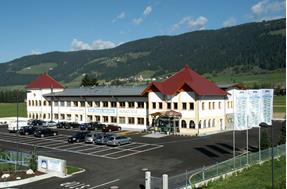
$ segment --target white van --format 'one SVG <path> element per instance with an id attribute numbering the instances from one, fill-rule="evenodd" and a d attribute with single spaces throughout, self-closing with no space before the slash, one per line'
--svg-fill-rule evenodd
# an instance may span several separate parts
<path id="1" fill-rule="evenodd" d="M 16 132 L 17 130 L 17 121 L 11 121 L 8 125 L 8 131 L 11 132 Z M 19 131 L 22 127 L 27 126 L 28 126 L 28 122 L 23 120 L 18 120 L 18 129 Z"/>

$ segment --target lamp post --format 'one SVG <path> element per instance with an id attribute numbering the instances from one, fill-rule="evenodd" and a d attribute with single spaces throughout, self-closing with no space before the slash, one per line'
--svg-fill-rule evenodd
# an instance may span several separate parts
<path id="1" fill-rule="evenodd" d="M 268 123 L 263 122 L 258 125 L 261 127 L 271 127 L 271 143 L 272 149 L 271 147 L 272 152 L 271 150 L 272 164 L 272 189 L 274 189 L 274 159 L 273 144 L 273 128 L 272 123 L 271 121 L 271 125 L 266 124 Z"/>

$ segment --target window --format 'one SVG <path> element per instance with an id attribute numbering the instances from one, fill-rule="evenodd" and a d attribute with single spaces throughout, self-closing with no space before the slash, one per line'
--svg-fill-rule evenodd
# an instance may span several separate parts
<path id="1" fill-rule="evenodd" d="M 47 102 L 45 100 L 43 103 L 43 106 L 46 106 L 47 104 Z"/>
<path id="2" fill-rule="evenodd" d="M 119 117 L 119 123 L 121 124 L 125 124 L 126 122 L 125 121 L 125 117 Z"/>
<path id="3" fill-rule="evenodd" d="M 111 102 L 111 107 L 117 107 L 117 103 L 115 102 Z"/>
<path id="4" fill-rule="evenodd" d="M 191 110 L 194 110 L 194 103 L 189 103 L 190 108 L 189 106 L 190 111 Z"/>
<path id="5" fill-rule="evenodd" d="M 199 130 L 201 127 L 201 121 L 200 119 L 198 126 Z"/>
<path id="6" fill-rule="evenodd" d="M 103 107 L 108 107 L 108 102 L 107 101 L 103 101 Z"/>
<path id="7" fill-rule="evenodd" d="M 205 110 L 205 104 L 206 103 L 202 102 L 202 110 Z"/>
<path id="8" fill-rule="evenodd" d="M 128 107 L 130 108 L 134 108 L 134 102 L 128 102 Z"/>
<path id="9" fill-rule="evenodd" d="M 209 111 L 212 107 L 211 106 L 211 102 L 210 103 L 209 101 L 208 106 Z"/>
<path id="10" fill-rule="evenodd" d="M 171 109 L 171 103 L 169 101 L 167 104 L 167 109 Z"/>
<path id="11" fill-rule="evenodd" d="M 88 101 L 87 104 L 88 107 L 92 107 L 92 102 L 90 101 Z"/>
<path id="12" fill-rule="evenodd" d="M 182 128 L 186 128 L 187 126 L 186 121 L 184 120 L 181 121 L 181 126 Z"/>
<path id="13" fill-rule="evenodd" d="M 34 106 L 34 100 L 32 100 L 32 106 Z"/>
<path id="14" fill-rule="evenodd" d="M 144 102 L 137 102 L 137 108 L 144 108 Z"/>
<path id="15" fill-rule="evenodd" d="M 58 101 L 55 101 L 54 104 L 54 106 L 58 106 Z M 36 107 L 37 105 L 37 100 L 36 102 Z"/>
<path id="16" fill-rule="evenodd" d="M 69 107 L 71 107 L 71 102 L 69 101 L 68 100 L 66 106 Z"/>
<path id="17" fill-rule="evenodd" d="M 66 116 L 67 120 L 71 120 L 71 114 L 67 114 Z"/>
<path id="18" fill-rule="evenodd" d="M 218 105 L 218 109 L 221 109 L 221 102 L 219 102 Z"/>
<path id="19" fill-rule="evenodd" d="M 230 104 L 231 104 L 231 108 L 233 108 L 233 101 L 231 101 Z"/>
<path id="20" fill-rule="evenodd" d="M 137 124 L 140 125 L 144 125 L 144 118 L 137 118 Z"/>
<path id="21" fill-rule="evenodd" d="M 39 106 L 41 106 L 41 101 L 39 101 Z"/>
<path id="22" fill-rule="evenodd" d="M 59 115 L 58 114 L 54 114 L 54 118 L 57 119 L 59 118 Z"/>
<path id="23" fill-rule="evenodd" d="M 189 128 L 195 129 L 193 128 L 195 128 L 195 124 L 193 120 L 190 120 L 189 124 Z"/>
<path id="24" fill-rule="evenodd" d="M 63 120 L 65 119 L 65 114 L 60 114 L 60 119 Z"/>
<path id="25" fill-rule="evenodd" d="M 153 109 L 156 109 L 156 103 L 154 102 L 152 103 Z"/>
<path id="26" fill-rule="evenodd" d="M 84 101 L 80 101 L 80 105 L 81 107 L 85 107 L 85 102 Z"/>
<path id="27" fill-rule="evenodd" d="M 215 109 L 215 102 L 213 102 L 212 105 L 212 109 Z"/>
<path id="28" fill-rule="evenodd" d="M 43 114 L 43 119 L 46 119 L 46 114 Z"/>
<path id="29" fill-rule="evenodd" d="M 203 128 L 206 128 L 206 120 L 204 120 L 203 124 Z"/>
<path id="30" fill-rule="evenodd" d="M 212 123 L 212 127 L 215 127 L 215 119 L 213 119 Z"/>
<path id="31" fill-rule="evenodd" d="M 135 121 L 134 117 L 128 117 L 128 124 L 134 124 L 135 122 Z"/>
<path id="32" fill-rule="evenodd" d="M 28 103 L 28 106 L 31 106 L 31 101 L 29 99 Z"/>
<path id="33" fill-rule="evenodd" d="M 100 122 L 100 116 L 95 116 L 95 121 Z"/>
<path id="34" fill-rule="evenodd" d="M 187 109 L 186 104 L 187 103 L 182 103 L 182 109 L 185 110 Z"/>
<path id="35" fill-rule="evenodd" d="M 125 108 L 125 102 L 120 102 L 120 108 Z"/>
<path id="36" fill-rule="evenodd" d="M 95 107 L 100 107 L 100 102 L 99 101 L 95 101 L 94 104 Z"/>
<path id="37" fill-rule="evenodd" d="M 162 109 L 162 102 L 157 103 L 159 104 L 159 109 Z"/>
<path id="38" fill-rule="evenodd" d="M 35 100 L 35 106 L 38 106 L 38 102 L 39 101 Z"/>
<path id="39" fill-rule="evenodd" d="M 64 101 L 60 101 L 60 106 L 64 107 L 65 106 L 65 102 Z"/>
<path id="40" fill-rule="evenodd" d="M 174 109 L 178 109 L 178 103 L 174 102 L 176 103 L 173 103 L 173 107 Z"/>
<path id="41" fill-rule="evenodd" d="M 208 127 L 211 127 L 211 120 L 209 118 L 208 123 Z"/>
<path id="42" fill-rule="evenodd" d="M 108 116 L 103 116 L 103 122 L 108 122 Z"/>
<path id="43" fill-rule="evenodd" d="M 78 107 L 78 101 L 73 101 L 74 107 Z"/>
<path id="44" fill-rule="evenodd" d="M 111 121 L 112 123 L 116 123 L 117 121 L 117 117 L 115 116 L 111 116 Z"/>
<path id="45" fill-rule="evenodd" d="M 83 115 L 80 115 L 80 121 L 83 121 Z"/>

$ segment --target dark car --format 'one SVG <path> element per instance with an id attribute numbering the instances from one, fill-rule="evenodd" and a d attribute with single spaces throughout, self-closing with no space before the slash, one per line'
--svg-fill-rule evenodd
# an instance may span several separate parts
<path id="1" fill-rule="evenodd" d="M 40 120 L 32 120 L 30 124 L 32 126 L 43 126 L 45 122 L 46 121 Z"/>
<path id="2" fill-rule="evenodd" d="M 53 130 L 49 128 L 41 128 L 37 129 L 34 133 L 34 136 L 37 137 L 43 137 L 50 136 L 54 136 L 58 135 L 58 132 Z"/>
<path id="3" fill-rule="evenodd" d="M 80 124 L 76 122 L 67 122 L 64 126 L 65 129 L 78 128 L 79 128 Z"/>
<path id="4" fill-rule="evenodd" d="M 92 122 L 87 126 L 87 130 L 103 130 L 101 129 L 107 125 L 100 123 L 96 122 Z"/>
<path id="5" fill-rule="evenodd" d="M 121 130 L 121 127 L 116 125 L 108 125 L 102 128 L 102 132 L 106 132 L 119 131 Z"/>
<path id="6" fill-rule="evenodd" d="M 96 137 L 94 141 L 96 144 L 106 144 L 108 139 L 109 138 L 115 135 L 111 133 L 102 133 L 97 135 L 96 136 Z"/>
<path id="7" fill-rule="evenodd" d="M 80 142 L 84 141 L 87 134 L 87 132 L 78 132 L 72 136 L 68 138 L 68 141 L 69 143 Z"/>
<path id="8" fill-rule="evenodd" d="M 22 135 L 27 135 L 34 134 L 34 133 L 37 129 L 37 127 L 31 126 L 26 126 L 22 127 L 19 131 L 19 134 Z"/>
<path id="9" fill-rule="evenodd" d="M 88 128 L 88 126 L 89 128 L 91 124 L 89 123 L 83 123 L 81 124 L 80 125 L 80 130 L 87 130 Z"/>
<path id="10" fill-rule="evenodd" d="M 64 128 L 64 126 L 68 124 L 68 122 L 59 122 L 56 124 L 57 128 Z"/>

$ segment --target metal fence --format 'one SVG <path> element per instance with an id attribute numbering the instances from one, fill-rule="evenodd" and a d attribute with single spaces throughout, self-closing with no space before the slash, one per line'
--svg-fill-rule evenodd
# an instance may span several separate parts
<path id="1" fill-rule="evenodd" d="M 30 154 L 29 154 L 22 152 L 8 151 L 1 151 L 0 154 L 0 171 L 3 172 L 15 170 L 27 170 L 29 165 Z"/>
<path id="2" fill-rule="evenodd" d="M 184 173 L 175 176 L 169 177 L 168 181 L 168 185 L 170 189 L 175 189 L 186 188 L 201 182 L 217 177 L 219 177 L 225 174 L 230 173 L 234 171 L 239 170 L 248 166 L 257 164 L 263 161 L 270 160 L 271 158 L 271 148 L 268 149 L 262 150 L 261 149 L 261 153 L 257 152 L 239 155 L 234 158 L 225 161 L 208 167 L 203 167 L 202 169 L 193 171 L 187 171 Z M 274 157 L 278 157 L 281 155 L 285 154 L 285 150 L 286 148 L 285 144 L 278 146 L 274 147 Z M 154 189 L 156 188 L 151 188 Z"/>

